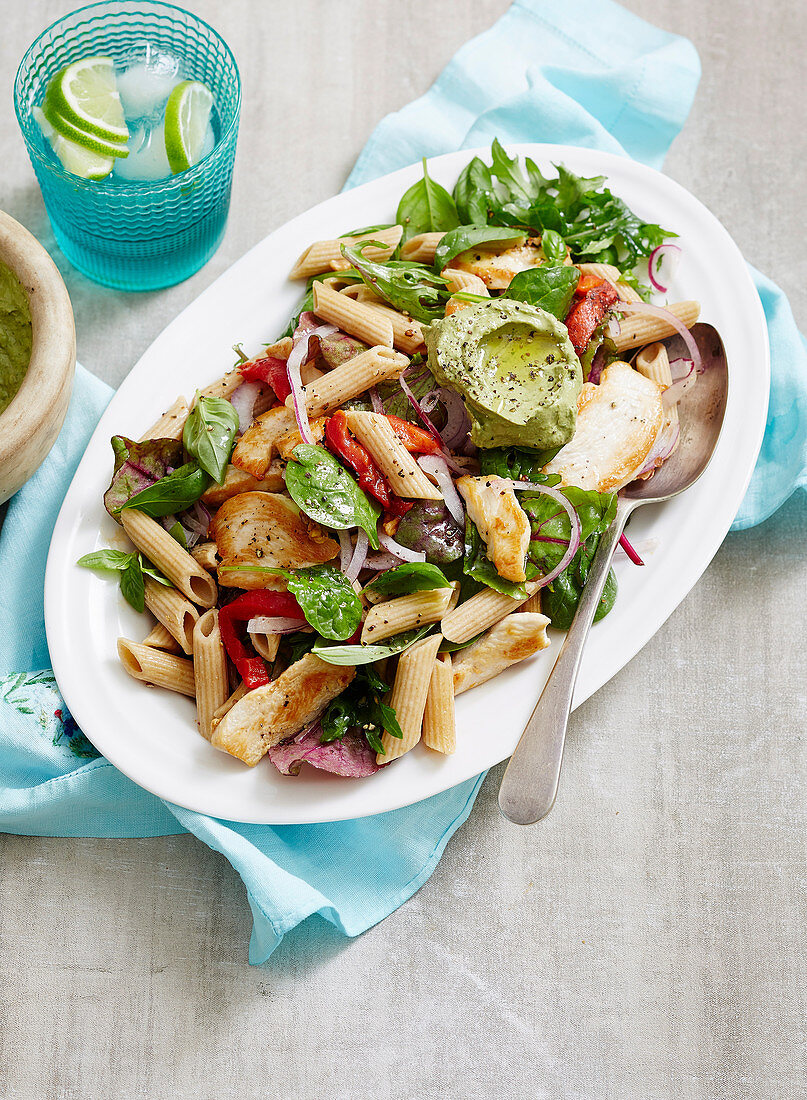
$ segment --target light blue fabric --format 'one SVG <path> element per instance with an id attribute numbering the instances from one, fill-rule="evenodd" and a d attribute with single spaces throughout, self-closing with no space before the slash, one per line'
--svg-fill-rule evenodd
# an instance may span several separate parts
<path id="1" fill-rule="evenodd" d="M 17 834 L 75 836 L 155 836 L 189 830 L 228 859 L 243 878 L 254 917 L 250 961 L 264 962 L 288 931 L 316 912 L 347 936 L 357 935 L 392 912 L 429 877 L 453 831 L 467 818 L 483 777 L 407 809 L 359 821 L 294 827 L 249 826 L 216 820 L 161 802 L 138 788 L 95 754 L 66 711 L 51 675 L 43 625 L 44 554 L 61 500 L 95 423 L 110 397 L 109 389 L 80 368 L 68 417 L 55 448 L 39 472 L 12 501 L 0 537 L 0 715 L 0 829 Z M 360 157 L 347 185 L 359 183 L 430 155 L 488 142 L 492 138 L 567 142 L 625 154 L 657 167 L 687 116 L 699 78 L 699 61 L 691 44 L 650 26 L 608 0 L 518 0 L 492 29 L 465 45 L 425 96 L 380 123 Z M 805 348 L 782 294 L 761 276 L 756 277 L 770 326 L 774 365 L 771 413 L 762 457 L 737 523 L 747 527 L 766 517 L 805 481 L 807 406 Z"/>

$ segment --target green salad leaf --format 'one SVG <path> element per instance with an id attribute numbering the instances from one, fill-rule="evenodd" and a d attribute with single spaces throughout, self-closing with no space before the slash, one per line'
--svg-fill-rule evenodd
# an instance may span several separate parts
<path id="1" fill-rule="evenodd" d="M 158 518 L 183 511 L 198 500 L 210 485 L 210 476 L 193 461 L 185 464 L 133 496 L 115 510 L 116 515 L 124 508 L 134 508 L 154 518 Z"/>
<path id="2" fill-rule="evenodd" d="M 426 562 L 410 562 L 395 567 L 384 572 L 366 586 L 365 591 L 370 597 L 393 598 L 418 592 L 448 587 L 449 581 L 437 566 Z"/>
<path id="3" fill-rule="evenodd" d="M 188 416 L 183 431 L 183 444 L 187 453 L 197 460 L 199 467 L 219 484 L 223 483 L 239 426 L 239 416 L 232 404 L 223 398 L 201 396 Z"/>
<path id="4" fill-rule="evenodd" d="M 549 586 L 543 589 L 542 606 L 544 611 L 551 620 L 553 626 L 561 630 L 568 630 L 573 620 L 601 536 L 593 535 L 578 551 L 568 568 Z M 613 607 L 618 593 L 618 583 L 613 569 L 610 569 L 593 622 L 598 622 L 608 614 Z"/>
<path id="5" fill-rule="evenodd" d="M 173 468 L 182 462 L 182 445 L 180 440 L 162 438 L 145 440 L 140 443 L 123 436 L 114 436 L 111 441 L 114 458 L 114 470 L 111 483 L 104 495 L 104 505 L 109 514 L 116 519 L 121 508 L 135 495 L 164 476 Z"/>
<path id="6" fill-rule="evenodd" d="M 544 254 L 547 263 L 564 263 L 567 256 L 567 247 L 561 235 L 555 231 L 547 228 L 542 235 L 541 240 L 541 248 Z"/>
<path id="7" fill-rule="evenodd" d="M 362 734 L 376 753 L 384 753 L 381 737 L 385 729 L 391 736 L 401 739 L 403 735 L 394 709 L 382 701 L 382 697 L 389 691 L 389 686 L 370 664 L 361 668 L 348 688 L 327 706 L 321 720 L 322 733 L 320 739 L 324 743 L 340 739 L 352 730 Z"/>
<path id="8" fill-rule="evenodd" d="M 447 232 L 436 247 L 434 265 L 439 272 L 457 256 L 470 249 L 495 243 L 510 243 L 523 242 L 527 235 L 524 230 L 484 225 L 462 225 Z"/>
<path id="9" fill-rule="evenodd" d="M 419 234 L 427 232 L 446 231 L 458 225 L 459 219 L 453 198 L 442 186 L 431 179 L 428 173 L 426 158 L 423 158 L 423 177 L 410 187 L 401 198 L 396 215 L 396 222 L 403 227 L 402 243 Z"/>
<path id="10" fill-rule="evenodd" d="M 81 567 L 103 572 L 117 573 L 122 595 L 135 610 L 141 613 L 145 610 L 145 586 L 144 575 L 152 578 L 167 587 L 171 587 L 171 583 L 137 552 L 128 553 L 112 549 L 106 549 L 85 555 L 78 560 L 76 564 Z"/>
<path id="11" fill-rule="evenodd" d="M 479 454 L 481 475 L 494 475 L 514 480 L 522 480 L 552 485 L 559 481 L 558 475 L 543 475 L 543 468 L 559 451 L 560 447 L 542 451 L 519 447 L 482 449 Z"/>
<path id="12" fill-rule="evenodd" d="M 579 280 L 580 273 L 578 268 L 572 265 L 549 263 L 519 272 L 512 279 L 504 295 L 508 299 L 520 300 L 539 308 L 563 321 L 566 317 Z"/>
<path id="13" fill-rule="evenodd" d="M 338 665 L 359 665 L 370 664 L 401 653 L 432 631 L 433 623 L 398 634 L 379 644 L 331 646 L 315 643 L 312 649 L 323 661 Z"/>
<path id="14" fill-rule="evenodd" d="M 317 522 L 336 530 L 346 530 L 356 526 L 366 531 L 372 549 L 379 549 L 376 525 L 381 509 L 369 499 L 346 469 L 322 446 L 300 444 L 293 450 L 293 458 L 288 461 L 285 473 L 286 487 L 291 497 L 302 511 Z"/>
<path id="15" fill-rule="evenodd" d="M 361 623 L 362 603 L 344 574 L 331 565 L 320 565 L 293 571 L 278 570 L 287 578 L 289 591 L 294 595 L 304 614 L 307 621 L 322 637 L 342 642 L 353 635 Z"/>
<path id="16" fill-rule="evenodd" d="M 426 265 L 411 261 L 391 260 L 385 263 L 372 261 L 364 256 L 364 249 L 379 242 L 364 241 L 353 247 L 341 246 L 342 253 L 354 266 L 367 286 L 395 308 L 407 314 L 416 320 L 427 324 L 443 316 L 446 302 L 449 296 L 445 280 Z"/>
<path id="17" fill-rule="evenodd" d="M 474 157 L 461 172 L 454 189 L 453 195 L 460 223 L 480 225 L 486 224 L 489 210 L 493 202 L 493 181 L 489 167 L 478 157 Z"/>

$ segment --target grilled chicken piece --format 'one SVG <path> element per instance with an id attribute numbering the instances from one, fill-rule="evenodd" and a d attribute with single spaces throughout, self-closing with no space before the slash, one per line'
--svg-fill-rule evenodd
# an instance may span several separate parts
<path id="1" fill-rule="evenodd" d="M 542 614 L 533 612 L 516 612 L 507 616 L 488 630 L 478 641 L 452 655 L 454 688 L 455 695 L 471 689 L 494 677 L 511 665 L 527 658 L 552 644 L 545 633 L 550 620 Z"/>
<path id="2" fill-rule="evenodd" d="M 479 246 L 461 253 L 448 264 L 445 270 L 455 269 L 473 274 L 479 277 L 489 289 L 502 290 L 507 288 L 513 278 L 518 272 L 537 266 L 544 261 L 544 257 L 537 240 L 532 239 L 503 250 L 501 243 L 485 247 Z"/>
<path id="3" fill-rule="evenodd" d="M 294 448 L 304 442 L 298 428 L 295 423 L 294 429 L 276 440 L 274 445 L 280 457 L 284 460 L 292 458 Z M 319 417 L 309 421 L 312 435 L 317 444 L 323 439 L 327 417 Z"/>
<path id="4" fill-rule="evenodd" d="M 232 455 L 232 464 L 259 480 L 264 478 L 269 467 L 278 440 L 295 430 L 297 426 L 293 410 L 281 404 L 260 415 L 241 437 L 238 441 Z"/>
<path id="5" fill-rule="evenodd" d="M 250 766 L 256 765 L 270 747 L 298 732 L 312 723 L 332 700 L 348 687 L 357 672 L 353 666 L 338 666 L 325 662 L 311 652 L 287 668 L 275 681 L 247 693 L 229 710 L 215 726 L 211 740 L 214 746 L 235 756 Z"/>
<path id="6" fill-rule="evenodd" d="M 227 469 L 224 481 L 221 485 L 214 483 L 206 490 L 201 499 L 203 504 L 216 507 L 229 498 L 248 491 L 255 491 L 274 492 L 282 490 L 284 486 L 283 469 L 283 463 L 275 459 L 266 471 L 263 479 L 259 480 L 235 466 L 229 465 Z"/>
<path id="7" fill-rule="evenodd" d="M 615 491 L 627 485 L 640 472 L 664 422 L 661 386 L 637 372 L 627 363 L 617 361 L 603 371 L 600 384 L 585 383 L 578 401 L 578 418 L 574 436 L 545 467 L 546 474 L 560 474 L 562 484 L 602 492 Z"/>
<path id="8" fill-rule="evenodd" d="M 467 512 L 487 546 L 487 553 L 502 578 L 519 583 L 526 580 L 525 561 L 530 539 L 530 525 L 527 515 L 520 506 L 514 492 L 505 479 L 495 476 L 472 476 L 460 477 L 456 484 L 466 503 Z"/>
<path id="9" fill-rule="evenodd" d="M 323 563 L 332 559 L 339 553 L 339 543 L 324 534 L 317 524 L 303 516 L 292 500 L 284 495 L 253 491 L 234 496 L 223 503 L 211 523 L 210 534 L 216 543 L 222 567 L 241 565 L 296 569 Z M 221 574 L 222 582 L 245 589 L 266 588 L 276 590 L 285 588 L 285 580 L 272 574 L 245 571 Z"/>

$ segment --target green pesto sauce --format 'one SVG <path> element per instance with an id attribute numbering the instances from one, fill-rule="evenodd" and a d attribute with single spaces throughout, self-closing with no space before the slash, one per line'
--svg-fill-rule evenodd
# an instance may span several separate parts
<path id="1" fill-rule="evenodd" d="M 28 299 L 18 279 L 6 264 L 0 263 L 0 414 L 6 409 L 19 389 L 29 365 L 32 345 L 32 329 Z"/>

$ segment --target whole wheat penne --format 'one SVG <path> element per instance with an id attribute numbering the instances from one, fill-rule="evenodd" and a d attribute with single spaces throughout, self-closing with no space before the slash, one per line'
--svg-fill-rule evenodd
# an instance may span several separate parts
<path id="1" fill-rule="evenodd" d="M 356 287 L 355 300 L 376 310 L 382 315 L 389 319 L 393 327 L 393 345 L 410 356 L 425 347 L 425 339 L 422 325 L 407 315 L 393 308 L 375 295 L 367 287 L 363 286 Z"/>
<path id="2" fill-rule="evenodd" d="M 151 427 L 151 428 L 140 437 L 141 442 L 152 439 L 167 438 L 178 440 L 182 438 L 184 427 L 190 408 L 184 396 L 179 396 Z"/>
<path id="3" fill-rule="evenodd" d="M 411 594 L 382 602 L 371 607 L 364 622 L 361 637 L 362 644 L 373 643 L 425 624 L 439 621 L 444 614 L 453 594 L 453 588 L 441 588 Z"/>
<path id="4" fill-rule="evenodd" d="M 256 356 L 256 358 L 271 357 L 287 360 L 293 348 L 293 338 L 286 336 L 272 344 L 266 345 L 262 356 Z"/>
<path id="5" fill-rule="evenodd" d="M 304 390 L 307 410 L 310 417 L 315 418 L 334 410 L 346 401 L 363 393 L 372 386 L 390 378 L 399 376 L 409 363 L 409 359 L 404 355 L 384 346 L 377 346 L 360 353 L 334 369 L 316 381 L 306 386 Z M 289 395 L 286 407 L 291 411 L 292 399 Z"/>
<path id="6" fill-rule="evenodd" d="M 609 282 L 617 291 L 621 301 L 630 303 L 642 301 L 641 295 L 630 285 L 621 281 L 621 274 L 615 265 L 594 263 L 581 263 L 577 265 L 582 275 L 591 275 Z"/>
<path id="7" fill-rule="evenodd" d="M 192 602 L 203 607 L 211 607 L 216 603 L 217 588 L 214 580 L 168 533 L 160 524 L 146 514 L 135 509 L 127 508 L 120 513 L 121 522 L 127 534 L 136 547 Z"/>
<path id="8" fill-rule="evenodd" d="M 192 661 L 143 644 L 119 637 L 117 644 L 118 656 L 125 671 L 134 678 L 151 685 L 168 689 L 191 697 L 195 697 L 195 681 Z"/>
<path id="9" fill-rule="evenodd" d="M 424 712 L 435 659 L 442 638 L 439 633 L 417 643 L 401 655 L 398 662 L 394 684 L 387 702 L 395 711 L 397 720 L 403 734 L 402 738 L 393 737 L 386 730 L 382 736 L 383 753 L 377 754 L 377 763 L 386 763 L 403 755 L 416 745 L 420 739 Z"/>
<path id="10" fill-rule="evenodd" d="M 658 342 L 641 349 L 636 356 L 635 365 L 637 371 L 666 389 L 672 385 L 672 377 L 667 350 L 663 343 Z M 665 421 L 663 431 L 674 431 L 679 422 L 679 416 L 677 403 L 673 402 L 665 406 Z M 668 457 L 677 449 L 679 441 L 678 436 L 673 446 L 667 453 Z M 693 371 L 692 378 L 694 382 L 697 378 L 697 374 Z"/>
<path id="11" fill-rule="evenodd" d="M 193 651 L 193 635 L 194 627 L 199 617 L 199 611 L 175 588 L 170 588 L 146 576 L 145 581 L 145 606 L 172 635 L 186 654 L 191 655 Z"/>
<path id="12" fill-rule="evenodd" d="M 442 619 L 440 628 L 445 638 L 454 643 L 461 643 L 471 639 L 522 606 L 538 589 L 539 581 L 526 582 L 527 595 L 522 599 L 514 598 L 487 588 L 473 596 L 450 612 Z"/>
<path id="13" fill-rule="evenodd" d="M 446 268 L 442 273 L 450 290 L 456 292 L 464 291 L 485 297 L 489 297 L 489 291 L 486 285 L 480 277 L 473 273 L 454 268 Z"/>
<path id="14" fill-rule="evenodd" d="M 456 746 L 456 729 L 452 661 L 451 654 L 437 656 L 433 667 L 424 712 L 422 726 L 422 739 L 425 746 L 433 750 L 446 754 L 454 753 Z"/>
<path id="15" fill-rule="evenodd" d="M 218 566 L 218 559 L 216 543 L 211 541 L 196 545 L 191 551 L 191 555 L 197 563 L 210 572 L 214 572 Z"/>
<path id="16" fill-rule="evenodd" d="M 192 404 L 195 406 L 199 398 L 203 397 L 216 398 L 229 398 L 231 394 L 243 384 L 243 377 L 238 369 L 234 368 L 228 372 L 219 379 L 199 391 Z"/>
<path id="17" fill-rule="evenodd" d="M 271 662 L 275 660 L 279 646 L 281 636 L 278 634 L 270 634 L 263 632 L 250 632 L 250 640 L 257 653 L 265 660 Z"/>
<path id="18" fill-rule="evenodd" d="M 664 339 L 675 334 L 678 330 L 663 317 L 636 311 L 628 309 L 620 322 L 620 333 L 613 339 L 618 352 Z M 664 309 L 675 315 L 689 328 L 695 324 L 700 314 L 700 304 L 696 301 L 690 300 L 666 305 Z"/>
<path id="19" fill-rule="evenodd" d="M 216 726 L 230 709 L 246 694 L 247 690 L 245 685 L 242 681 L 229 696 L 225 702 L 214 712 L 211 722 L 211 736 Z"/>
<path id="20" fill-rule="evenodd" d="M 371 244 L 363 250 L 363 255 L 368 259 L 378 261 L 387 259 L 391 256 L 400 240 L 403 231 L 402 227 L 396 225 L 383 230 L 335 239 L 318 241 L 310 245 L 297 260 L 289 275 L 290 279 L 304 279 L 334 269 L 334 264 L 340 265 L 345 263 L 341 250 L 342 245 L 352 246 L 361 241 L 381 241 L 381 248 Z"/>
<path id="21" fill-rule="evenodd" d="M 200 732 L 208 741 L 212 737 L 212 718 L 227 700 L 229 693 L 227 662 L 219 628 L 217 609 L 210 609 L 199 618 L 193 630 L 192 645 L 197 708 L 197 719 Z"/>
<path id="22" fill-rule="evenodd" d="M 144 640 L 142 644 L 167 651 L 173 653 L 177 653 L 181 652 L 181 647 L 173 635 L 158 621 Z"/>
<path id="23" fill-rule="evenodd" d="M 522 604 L 519 610 L 524 613 L 541 613 L 541 590 L 537 590 L 524 604 Z"/>
<path id="24" fill-rule="evenodd" d="M 434 261 L 436 249 L 445 233 L 440 231 L 417 234 L 412 237 L 401 246 L 400 255 L 404 260 L 432 265 Z"/>
<path id="25" fill-rule="evenodd" d="M 381 414 L 351 411 L 346 414 L 349 428 L 372 456 L 378 466 L 389 480 L 394 492 L 404 498 L 443 500 L 441 492 L 426 476 L 396 436 L 388 418 Z"/>
<path id="26" fill-rule="evenodd" d="M 512 665 L 549 646 L 550 641 L 545 632 L 550 621 L 546 616 L 536 613 L 519 612 L 509 615 L 489 629 L 478 641 L 454 654 L 453 667 L 453 683 L 455 695 L 471 689 L 491 679 Z"/>
<path id="27" fill-rule="evenodd" d="M 321 282 L 316 282 L 313 289 L 313 312 L 321 319 L 335 325 L 345 332 L 373 346 L 383 345 L 392 348 L 393 344 L 393 326 L 389 318 L 381 315 L 373 308 L 342 294 Z"/>

